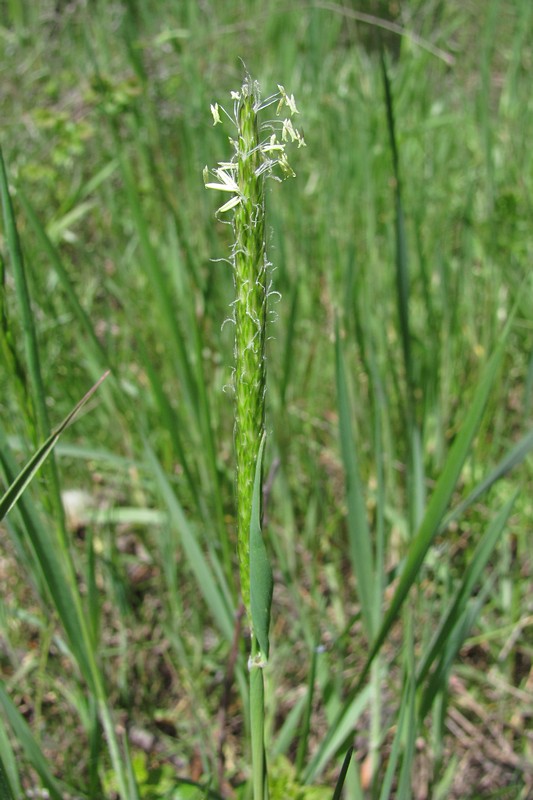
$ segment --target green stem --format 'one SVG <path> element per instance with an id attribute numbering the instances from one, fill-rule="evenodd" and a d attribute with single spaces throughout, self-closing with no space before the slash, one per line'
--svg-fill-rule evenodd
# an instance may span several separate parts
<path id="1" fill-rule="evenodd" d="M 252 648 L 250 662 L 250 718 L 252 761 L 252 776 L 253 800 L 268 800 L 268 791 L 264 737 L 265 714 L 264 697 L 264 686 L 263 665 L 257 662 L 261 656 L 256 638 L 252 636 Z"/>
<path id="2" fill-rule="evenodd" d="M 250 678 L 250 716 L 253 800 L 268 800 L 268 790 L 264 738 L 264 671 L 269 649 L 268 633 L 272 598 L 272 572 L 261 530 L 262 492 L 261 482 L 265 431 L 265 402 L 266 380 L 265 350 L 268 285 L 268 266 L 265 241 L 265 178 L 276 165 L 285 175 L 294 175 L 285 155 L 285 142 L 290 140 L 304 146 L 303 138 L 287 118 L 277 125 L 269 124 L 270 136 L 261 142 L 258 115 L 261 106 L 258 85 L 247 75 L 239 93 L 231 92 L 235 103 L 232 119 L 237 127 L 237 139 L 232 141 L 235 151 L 231 162 L 221 162 L 211 173 L 218 182 L 208 182 L 210 171 L 205 167 L 204 174 L 205 187 L 231 193 L 233 197 L 219 208 L 220 213 L 234 209 L 233 224 L 234 241 L 232 259 L 235 288 L 234 319 L 236 328 L 234 385 L 235 397 L 235 432 L 237 515 L 237 538 L 241 593 L 251 633 Z M 286 105 L 292 115 L 298 112 L 293 98 L 279 85 L 277 114 Z M 217 103 L 210 107 L 216 124 L 221 121 L 219 108 Z M 271 105 L 275 98 L 270 98 L 266 105 Z M 279 139 L 276 134 L 276 128 L 281 131 Z"/>
<path id="3" fill-rule="evenodd" d="M 249 78 L 243 84 L 237 118 L 239 135 L 238 142 L 237 182 L 241 199 L 234 216 L 234 277 L 236 293 L 235 308 L 236 335 L 235 341 L 235 442 L 237 468 L 237 503 L 239 560 L 242 597 L 252 629 L 252 644 L 250 664 L 250 719 L 254 800 L 264 800 L 266 780 L 264 746 L 264 687 L 262 667 L 257 665 L 260 656 L 258 643 L 253 631 L 250 603 L 250 527 L 255 473 L 261 441 L 264 433 L 266 372 L 264 351 L 265 343 L 267 289 L 266 279 L 264 175 L 258 172 L 263 158 L 259 145 L 259 133 L 256 109 L 257 91 Z"/>

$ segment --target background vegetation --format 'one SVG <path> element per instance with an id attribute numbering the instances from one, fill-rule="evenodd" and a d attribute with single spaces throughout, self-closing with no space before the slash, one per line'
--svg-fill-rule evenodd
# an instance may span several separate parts
<path id="1" fill-rule="evenodd" d="M 246 797 L 246 649 L 240 646 L 234 500 L 232 378 L 231 271 L 226 261 L 232 231 L 213 216 L 219 199 L 203 187 L 202 168 L 229 157 L 228 130 L 212 127 L 209 107 L 215 100 L 229 108 L 246 66 L 268 96 L 281 82 L 296 98 L 307 147 L 291 156 L 297 180 L 269 184 L 268 213 L 273 290 L 268 348 L 266 526 L 275 584 L 267 701 L 271 798 L 330 798 L 352 729 L 355 747 L 346 797 L 529 797 L 533 781 L 532 742 L 531 459 L 526 458 L 533 386 L 533 341 L 531 263 L 533 5 L 527 0 L 405 0 L 395 3 L 210 1 L 31 3 L 3 0 L 1 7 L 2 152 L 6 163 L 31 307 L 21 288 L 22 266 L 4 216 L 2 250 L 0 441 L 4 485 L 108 367 L 112 373 L 20 502 L 1 527 L 0 754 L 9 790 L 16 797 L 44 785 L 52 797 Z M 416 586 L 397 608 L 365 686 L 356 685 L 406 563 Z M 451 622 L 432 655 L 431 637 L 448 610 Z M 436 514 L 435 486 L 444 506 Z M 379 58 L 384 46 L 387 85 Z"/>

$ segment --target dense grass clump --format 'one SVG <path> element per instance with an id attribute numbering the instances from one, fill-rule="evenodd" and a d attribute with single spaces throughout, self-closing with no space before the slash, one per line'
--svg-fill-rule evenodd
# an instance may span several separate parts
<path id="1" fill-rule="evenodd" d="M 531 791 L 530 617 L 531 411 L 533 392 L 531 281 L 532 112 L 530 98 L 533 10 L 528 0 L 332 4 L 234 3 L 28 3 L 4 3 L 1 24 L 3 98 L 0 269 L 0 468 L 4 490 L 0 536 L 0 796 L 22 798 L 44 788 L 52 798 L 289 798 L 527 797 Z M 247 581 L 250 520 L 273 573 L 272 623 L 263 620 L 269 647 L 257 640 Z M 281 83 L 294 93 L 307 146 L 290 155 L 297 180 L 263 182 L 291 131 L 286 120 L 295 99 L 278 86 L 287 107 L 278 118 L 258 100 Z M 253 734 L 257 695 L 249 687 L 249 652 L 261 662 L 261 744 Z M 202 170 L 216 162 L 235 187 L 224 195 L 205 190 Z M 232 122 L 215 104 L 240 85 Z M 110 374 L 81 410 L 76 404 L 108 369 Z M 75 426 L 61 426 L 76 406 Z"/>

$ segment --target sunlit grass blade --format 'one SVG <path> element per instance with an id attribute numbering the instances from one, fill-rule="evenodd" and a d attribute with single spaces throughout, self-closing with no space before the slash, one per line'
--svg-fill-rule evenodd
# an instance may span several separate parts
<path id="1" fill-rule="evenodd" d="M 11 484 L 0 501 L 0 520 L 4 518 L 17 501 L 36 473 L 53 449 L 62 433 L 73 421 L 76 416 L 97 390 L 109 373 L 105 373 L 99 380 L 85 395 L 36 452 Z"/>
<path id="2" fill-rule="evenodd" d="M 139 798 L 139 792 L 135 773 L 132 761 L 127 733 L 124 731 L 122 738 L 122 748 L 125 755 L 125 768 L 124 770 L 127 782 L 128 797 L 135 798 Z"/>

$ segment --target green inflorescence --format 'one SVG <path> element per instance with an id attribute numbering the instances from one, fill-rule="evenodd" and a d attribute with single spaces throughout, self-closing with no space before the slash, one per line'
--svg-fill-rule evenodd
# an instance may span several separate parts
<path id="1" fill-rule="evenodd" d="M 230 162 L 220 162 L 215 170 L 203 170 L 206 187 L 230 193 L 231 198 L 218 209 L 218 214 L 233 210 L 234 242 L 231 257 L 235 284 L 234 319 L 236 328 L 234 381 L 235 403 L 235 442 L 237 482 L 237 523 L 238 555 L 242 598 L 250 618 L 249 536 L 254 478 L 260 444 L 264 433 L 266 373 L 265 351 L 267 302 L 269 288 L 268 263 L 265 238 L 265 177 L 276 177 L 276 170 L 287 176 L 294 176 L 284 149 L 289 141 L 304 145 L 303 137 L 293 125 L 290 116 L 298 114 L 293 95 L 289 96 L 281 85 L 278 92 L 262 104 L 257 82 L 246 76 L 240 91 L 232 93 L 234 107 L 232 116 L 217 104 L 210 106 L 215 124 L 222 122 L 220 111 L 237 127 L 237 137 L 229 140 L 235 150 Z M 283 108 L 288 108 L 289 118 L 271 121 L 263 127 L 259 122 L 257 113 L 277 102 L 277 116 Z M 216 178 L 217 182 L 209 182 L 209 174 Z"/>

